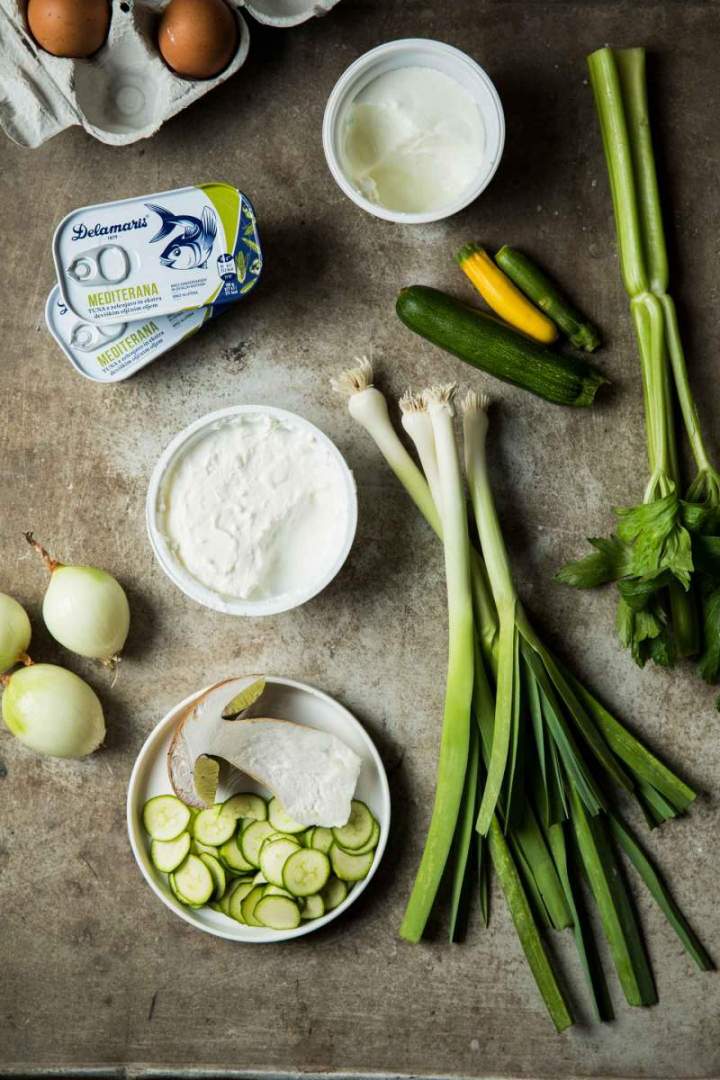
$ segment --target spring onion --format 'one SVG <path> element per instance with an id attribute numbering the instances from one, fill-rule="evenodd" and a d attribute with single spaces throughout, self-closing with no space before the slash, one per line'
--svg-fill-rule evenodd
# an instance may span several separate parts
<path id="1" fill-rule="evenodd" d="M 449 654 L 444 717 L 440 750 L 435 802 L 423 855 L 401 928 L 401 936 L 411 941 L 418 941 L 422 935 L 440 884 L 453 841 L 460 811 L 468 761 L 474 662 L 474 630 L 470 576 L 470 550 L 467 518 L 461 473 L 452 423 L 454 386 L 435 388 L 428 394 L 428 407 L 435 444 L 440 502 L 438 506 L 442 523 L 447 585 L 449 626 Z"/>
<path id="2" fill-rule="evenodd" d="M 447 401 L 434 390 L 402 397 L 403 426 L 416 444 L 427 482 L 407 454 L 391 424 L 384 398 L 372 384 L 372 368 L 366 363 L 335 382 L 341 392 L 350 392 L 350 410 L 366 425 L 414 499 L 428 511 L 428 498 L 440 509 L 440 533 L 445 534 L 452 665 L 448 673 L 446 709 L 434 810 L 426 847 L 400 933 L 414 942 L 422 933 L 438 888 L 443 860 L 450 885 L 450 938 L 457 936 L 462 904 L 477 866 L 483 922 L 487 921 L 488 866 L 492 863 L 537 986 L 558 1032 L 573 1022 L 570 1005 L 562 991 L 544 935 L 553 930 L 571 929 L 597 1018 L 612 1019 L 612 1010 L 580 879 L 586 878 L 625 996 L 632 1005 L 655 1001 L 656 991 L 632 896 L 624 883 L 620 852 L 624 853 L 665 914 L 686 950 L 704 970 L 711 962 L 649 860 L 622 822 L 618 809 L 619 793 L 632 796 L 652 827 L 684 812 L 696 795 L 629 732 L 553 655 L 533 628 L 515 588 L 490 485 L 485 447 L 488 429 L 487 400 L 473 393 L 463 401 L 466 473 L 483 555 L 471 548 L 469 562 L 484 590 L 485 609 L 475 603 L 472 651 L 468 645 L 468 586 L 463 494 L 455 473 L 446 471 L 454 456 Z M 477 847 L 470 844 L 470 824 L 479 809 Z M 364 405 L 371 400 L 374 421 L 369 424 Z M 472 683 L 472 700 L 468 706 L 467 686 Z M 454 662 L 464 655 L 464 672 Z"/>
<path id="3" fill-rule="evenodd" d="M 331 381 L 332 389 L 347 400 L 349 414 L 369 433 L 387 463 L 429 525 L 438 536 L 442 538 L 442 526 L 428 482 L 402 443 L 391 422 L 385 397 L 373 384 L 373 367 L 365 357 L 356 358 L 355 366 L 342 372 Z M 493 655 L 497 634 L 497 619 L 484 567 L 476 552 L 471 552 L 471 569 L 473 598 L 480 615 L 480 637 L 484 652 L 489 658 Z"/>
<path id="4" fill-rule="evenodd" d="M 617 510 L 617 531 L 607 539 L 591 539 L 595 552 L 562 568 L 557 579 L 579 589 L 616 581 L 619 594 L 617 623 L 620 639 L 641 667 L 649 660 L 670 667 L 676 658 L 700 653 L 700 674 L 709 682 L 720 676 L 720 568 L 708 555 L 720 542 L 720 475 L 710 461 L 690 386 L 674 302 L 668 292 L 668 264 L 647 103 L 644 49 L 602 49 L 592 54 L 588 61 L 609 175 L 618 239 L 621 271 L 638 340 L 643 386 L 650 476 L 641 505 Z M 677 400 L 696 466 L 696 474 L 683 499 L 673 413 Z"/>

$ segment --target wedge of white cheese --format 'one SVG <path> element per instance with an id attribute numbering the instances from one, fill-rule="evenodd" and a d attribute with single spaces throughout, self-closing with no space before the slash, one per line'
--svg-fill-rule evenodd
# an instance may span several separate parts
<path id="1" fill-rule="evenodd" d="M 208 750 L 211 755 L 221 757 L 265 786 L 276 795 L 288 815 L 300 824 L 330 827 L 343 825 L 348 821 L 353 797 L 362 764 L 359 756 L 334 735 L 284 720 L 259 718 L 224 722 L 214 734 Z"/>

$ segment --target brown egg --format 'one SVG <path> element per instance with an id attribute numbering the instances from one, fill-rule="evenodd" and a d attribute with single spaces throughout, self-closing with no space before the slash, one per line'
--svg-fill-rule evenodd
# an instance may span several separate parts
<path id="1" fill-rule="evenodd" d="M 110 5 L 107 0 L 29 0 L 27 11 L 28 25 L 35 40 L 44 50 L 58 57 L 79 58 L 88 57 L 100 49 L 107 37 L 110 20 Z"/>
<path id="2" fill-rule="evenodd" d="M 159 49 L 163 58 L 170 68 L 178 74 L 190 78 L 207 78 L 215 76 L 229 64 L 237 47 L 237 24 L 234 14 L 224 0 L 171 0 L 162 15 L 159 31 Z"/>

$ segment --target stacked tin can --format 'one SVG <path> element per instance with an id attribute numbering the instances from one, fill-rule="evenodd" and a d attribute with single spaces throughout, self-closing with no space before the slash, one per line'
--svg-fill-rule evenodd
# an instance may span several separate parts
<path id="1" fill-rule="evenodd" d="M 47 299 L 46 320 L 51 333 L 78 372 L 96 382 L 116 382 L 128 377 L 189 336 L 226 307 L 251 293 L 262 271 L 262 253 L 254 210 L 248 198 L 236 188 L 220 182 L 81 208 L 66 216 L 55 231 L 53 252 L 58 282 Z"/>

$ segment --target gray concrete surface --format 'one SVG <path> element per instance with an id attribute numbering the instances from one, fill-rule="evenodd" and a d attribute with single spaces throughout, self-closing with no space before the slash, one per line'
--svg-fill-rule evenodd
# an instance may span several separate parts
<path id="1" fill-rule="evenodd" d="M 717 260 L 720 222 L 718 4 L 698 2 L 524 2 L 346 0 L 331 16 L 285 34 L 252 26 L 252 58 L 239 76 L 166 125 L 152 141 L 112 150 L 73 129 L 33 153 L 0 143 L 1 251 L 0 589 L 15 593 L 33 615 L 35 658 L 67 662 L 91 681 L 106 702 L 108 748 L 84 764 L 43 761 L 0 732 L 0 1072 L 15 1075 L 94 1068 L 101 1075 L 138 1075 L 307 1073 L 564 1077 L 717 1077 L 720 1073 L 720 982 L 696 972 L 654 906 L 639 899 L 662 1002 L 650 1010 L 630 1010 L 611 983 L 619 1019 L 603 1029 L 582 1023 L 561 1038 L 553 1033 L 498 896 L 489 932 L 473 928 L 462 946 L 402 944 L 396 934 L 429 813 L 443 688 L 445 632 L 440 549 L 366 439 L 328 390 L 329 376 L 357 353 L 370 354 L 388 392 L 449 378 L 480 387 L 482 377 L 409 335 L 393 316 L 393 298 L 402 283 L 425 282 L 470 295 L 449 257 L 462 241 L 515 242 L 543 256 L 597 318 L 609 341 L 600 358 L 615 387 L 591 413 L 563 411 L 499 386 L 492 459 L 519 583 L 546 632 L 614 707 L 707 793 L 690 816 L 647 840 L 696 926 L 718 954 L 720 724 L 712 694 L 689 670 L 638 672 L 615 643 L 611 594 L 574 595 L 550 582 L 558 563 L 583 549 L 583 536 L 608 530 L 610 506 L 636 500 L 645 484 L 641 397 L 634 343 L 616 263 L 608 190 L 584 63 L 585 54 L 605 41 L 649 45 L 673 235 L 673 266 L 703 415 L 711 432 L 720 401 Z M 333 693 L 359 716 L 377 741 L 391 776 L 395 830 L 379 878 L 350 915 L 319 934 L 285 946 L 246 948 L 195 933 L 156 901 L 134 865 L 124 826 L 124 795 L 133 760 L 148 732 L 171 705 L 210 679 L 259 669 L 299 677 Z M 325 594 L 296 613 L 242 622 L 203 610 L 174 590 L 153 561 L 142 518 L 146 485 L 156 457 L 175 432 L 206 411 L 237 402 L 268 402 L 299 411 L 334 437 L 356 472 L 360 499 L 359 536 L 345 569 Z M 266 246 L 266 278 L 252 299 L 125 384 L 103 389 L 76 376 L 45 331 L 42 308 L 53 278 L 49 244 L 55 222 L 77 205 L 218 178 L 237 183 L 254 198 Z M 409 35 L 437 37 L 470 51 L 495 78 L 507 112 L 508 138 L 504 164 L 488 192 L 465 213 L 438 225 L 404 229 L 366 217 L 341 195 L 326 170 L 319 137 L 323 105 L 337 76 L 360 53 L 384 40 Z M 126 659 L 114 689 L 100 670 L 60 652 L 39 618 L 44 575 L 21 538 L 30 527 L 62 558 L 108 566 L 128 587 L 134 618 Z M 571 944 L 563 938 L 557 952 L 578 990 Z"/>

